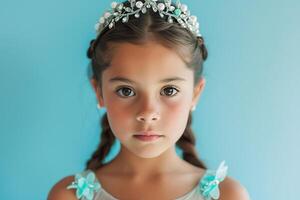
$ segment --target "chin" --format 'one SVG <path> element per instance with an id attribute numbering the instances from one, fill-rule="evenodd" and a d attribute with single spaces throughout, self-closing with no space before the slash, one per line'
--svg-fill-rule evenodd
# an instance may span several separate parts
<path id="1" fill-rule="evenodd" d="M 138 155 L 138 157 L 147 159 L 159 157 L 162 153 L 163 152 L 148 152 L 143 154 L 141 153 L 136 154 L 137 157 Z"/>
<path id="2" fill-rule="evenodd" d="M 151 148 L 143 147 L 145 148 L 141 147 L 143 148 L 136 148 L 133 150 L 129 150 L 138 157 L 147 159 L 148 158 L 154 158 L 158 157 L 165 152 L 165 149 L 164 149 L 160 147 L 149 147 Z"/>

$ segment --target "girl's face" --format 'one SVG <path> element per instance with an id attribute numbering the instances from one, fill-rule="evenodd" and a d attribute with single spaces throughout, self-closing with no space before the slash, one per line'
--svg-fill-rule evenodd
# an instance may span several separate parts
<path id="1" fill-rule="evenodd" d="M 179 56 L 173 51 L 153 41 L 149 41 L 144 45 L 136 45 L 128 43 L 119 44 L 115 47 L 111 65 L 103 72 L 102 79 L 102 97 L 98 87 L 97 94 L 99 102 L 102 107 L 106 107 L 109 124 L 114 134 L 120 141 L 122 145 L 137 156 L 145 158 L 151 158 L 159 155 L 171 147 L 173 147 L 183 133 L 187 123 L 189 113 L 192 106 L 196 104 L 198 98 L 205 85 L 205 81 L 203 78 L 194 89 L 193 82 L 193 71 L 187 68 L 185 64 Z M 153 141 L 147 142 L 137 139 L 134 135 L 141 131 L 149 131 L 153 131 L 162 136 Z"/>

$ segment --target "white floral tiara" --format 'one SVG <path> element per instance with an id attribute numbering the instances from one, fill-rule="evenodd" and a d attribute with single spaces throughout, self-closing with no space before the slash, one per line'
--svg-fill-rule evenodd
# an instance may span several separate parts
<path id="1" fill-rule="evenodd" d="M 140 1 L 132 0 L 128 0 L 130 3 L 130 7 L 126 7 L 123 3 L 111 2 L 111 10 L 107 11 L 101 16 L 99 20 L 95 25 L 96 33 L 99 34 L 108 26 L 110 29 L 114 27 L 115 23 L 120 20 L 124 23 L 128 22 L 129 16 L 134 15 L 135 18 L 139 18 L 141 13 L 144 14 L 146 13 L 148 8 L 149 10 L 151 7 L 154 12 L 158 12 L 161 17 L 168 16 L 168 22 L 173 24 L 174 19 L 183 27 L 189 30 L 196 36 L 202 36 L 199 32 L 199 24 L 197 21 L 197 17 L 193 15 L 191 16 L 189 11 L 187 5 L 181 3 L 177 0 L 175 6 L 173 6 L 171 0 L 165 0 L 162 2 L 156 2 L 159 0 L 144 0 L 144 2 Z"/>

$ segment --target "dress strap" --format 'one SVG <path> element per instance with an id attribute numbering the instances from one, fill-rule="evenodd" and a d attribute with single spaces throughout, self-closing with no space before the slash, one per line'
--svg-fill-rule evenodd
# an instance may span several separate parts
<path id="1" fill-rule="evenodd" d="M 224 180 L 227 174 L 227 172 L 228 166 L 225 165 L 225 161 L 223 160 L 219 166 L 217 170 L 207 170 L 204 175 L 200 182 L 200 191 L 206 200 L 217 199 L 219 199 L 220 193 L 218 186 L 220 182 Z"/>
<path id="2" fill-rule="evenodd" d="M 77 199 L 84 200 L 92 200 L 94 197 L 94 193 L 100 190 L 101 189 L 101 185 L 98 181 L 93 171 L 88 169 L 80 173 L 77 173 L 74 178 L 75 179 L 71 184 L 67 186 L 67 189 L 76 189 L 76 195 Z"/>

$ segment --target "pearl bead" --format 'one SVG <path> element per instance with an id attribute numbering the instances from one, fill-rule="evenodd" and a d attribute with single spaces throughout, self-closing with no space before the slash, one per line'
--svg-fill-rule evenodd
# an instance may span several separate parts
<path id="1" fill-rule="evenodd" d="M 107 12 L 104 14 L 104 18 L 106 19 L 110 17 L 111 15 L 111 13 Z"/>
<path id="2" fill-rule="evenodd" d="M 138 14 L 137 12 L 134 16 L 137 18 L 141 17 L 140 16 L 139 12 Z"/>
<path id="3" fill-rule="evenodd" d="M 98 30 L 100 26 L 100 24 L 98 23 L 96 23 L 94 28 L 96 29 L 94 30 Z"/>
<path id="4" fill-rule="evenodd" d="M 103 17 L 102 16 L 99 20 L 99 21 L 102 25 L 105 21 L 105 18 Z"/>
<path id="5" fill-rule="evenodd" d="M 117 2 L 112 2 L 111 5 L 112 8 L 115 9 L 117 5 Z"/>
<path id="6" fill-rule="evenodd" d="M 186 12 L 188 8 L 187 5 L 183 4 L 181 6 L 181 10 L 184 12 Z"/>
<path id="7" fill-rule="evenodd" d="M 141 7 L 142 9 L 143 3 L 140 1 L 139 1 L 136 3 L 136 7 L 140 9 Z"/>
<path id="8" fill-rule="evenodd" d="M 196 22 L 197 21 L 197 17 L 193 15 L 194 16 L 190 16 L 190 20 L 193 22 Z"/>
<path id="9" fill-rule="evenodd" d="M 159 3 L 157 6 L 160 11 L 163 11 L 165 9 L 165 5 L 163 3 Z"/>

